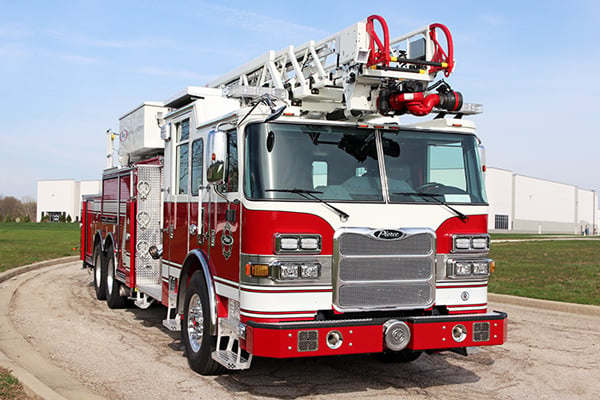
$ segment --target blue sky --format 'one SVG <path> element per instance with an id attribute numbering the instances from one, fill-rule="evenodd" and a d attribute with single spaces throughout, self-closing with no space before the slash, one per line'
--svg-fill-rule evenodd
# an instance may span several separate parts
<path id="1" fill-rule="evenodd" d="M 105 130 L 118 130 L 118 117 L 145 101 L 163 101 L 188 86 L 199 86 L 272 49 L 277 51 L 291 44 L 296 45 L 323 38 L 373 14 L 384 16 L 394 37 L 436 21 L 447 25 L 454 36 L 456 71 L 446 80 L 470 102 L 485 104 L 485 113 L 473 118 L 478 123 L 479 135 L 486 147 L 488 165 L 526 175 L 577 185 L 586 189 L 600 190 L 600 179 L 598 171 L 600 83 L 596 69 L 600 62 L 599 1 L 404 1 L 341 2 L 305 1 L 301 2 L 237 1 L 208 2 L 196 1 L 10 1 L 0 0 L 0 181 L 0 196 L 36 197 L 36 181 L 50 179 L 99 179 L 105 163 Z"/>

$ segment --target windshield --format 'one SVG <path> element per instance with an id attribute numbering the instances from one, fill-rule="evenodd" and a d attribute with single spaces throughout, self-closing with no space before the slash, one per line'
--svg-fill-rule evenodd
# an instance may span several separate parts
<path id="1" fill-rule="evenodd" d="M 246 197 L 253 199 L 285 199 L 317 201 L 305 195 L 300 195 L 300 191 L 311 191 L 311 195 L 325 201 L 356 202 L 380 202 L 415 203 L 432 202 L 431 198 L 422 194 L 439 195 L 441 201 L 461 203 L 485 203 L 479 164 L 476 138 L 472 135 L 451 134 L 423 131 L 376 130 L 351 127 L 300 124 L 271 123 L 250 125 L 246 128 L 244 189 Z"/>

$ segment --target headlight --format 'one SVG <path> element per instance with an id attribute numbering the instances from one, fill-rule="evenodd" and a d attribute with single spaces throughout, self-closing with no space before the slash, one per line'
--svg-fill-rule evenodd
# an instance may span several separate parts
<path id="1" fill-rule="evenodd" d="M 480 259 L 466 260 L 448 259 L 446 263 L 447 267 L 447 275 L 451 278 L 488 278 L 490 271 L 490 264 L 494 262 L 489 259 Z"/>
<path id="2" fill-rule="evenodd" d="M 302 262 L 280 261 L 274 261 L 269 264 L 260 264 L 248 263 L 246 266 L 246 275 L 259 278 L 262 277 L 269 277 L 274 280 L 279 281 L 302 280 L 315 280 L 320 278 L 321 274 L 321 264 L 318 262 Z"/>
<path id="3" fill-rule="evenodd" d="M 472 274 L 472 263 L 468 261 L 458 261 L 454 263 L 454 274 L 458 276 L 468 276 Z"/>
<path id="4" fill-rule="evenodd" d="M 317 254 L 321 252 L 322 243 L 320 234 L 275 234 L 273 245 L 275 254 Z"/>
<path id="5" fill-rule="evenodd" d="M 291 263 L 277 263 L 275 269 L 277 270 L 273 272 L 275 272 L 278 279 L 283 280 L 288 280 L 297 279 L 299 276 L 299 265 Z"/>
<path id="6" fill-rule="evenodd" d="M 454 235 L 453 238 L 453 244 L 452 251 L 453 253 L 468 252 L 488 252 L 490 240 L 489 235 Z"/>

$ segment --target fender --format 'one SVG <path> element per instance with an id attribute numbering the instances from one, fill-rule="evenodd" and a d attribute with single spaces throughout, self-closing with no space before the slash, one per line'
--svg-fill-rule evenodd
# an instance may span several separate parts
<path id="1" fill-rule="evenodd" d="M 116 250 L 118 251 L 118 248 L 115 248 L 115 244 L 116 242 L 114 236 L 112 232 L 108 232 L 105 237 L 102 241 L 102 246 L 101 246 L 103 251 L 106 252 L 108 251 L 109 244 L 113 244 L 113 251 Z"/>
<path id="2" fill-rule="evenodd" d="M 198 270 L 202 271 L 205 281 L 209 300 L 210 320 L 210 325 L 209 334 L 215 336 L 217 333 L 217 299 L 215 287 L 210 266 L 205 254 L 197 248 L 188 253 L 184 261 L 179 284 L 180 289 L 178 295 L 178 310 L 183 310 L 183 304 L 187 290 L 188 283 L 193 273 Z"/>
<path id="3" fill-rule="evenodd" d="M 96 245 L 98 245 L 99 243 L 101 251 L 104 251 L 104 246 L 103 231 L 101 230 L 97 230 L 94 235 L 94 239 L 92 251 L 95 249 Z"/>

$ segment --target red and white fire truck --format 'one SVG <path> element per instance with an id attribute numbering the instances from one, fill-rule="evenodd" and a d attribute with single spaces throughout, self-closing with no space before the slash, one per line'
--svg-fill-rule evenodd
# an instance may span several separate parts
<path id="1" fill-rule="evenodd" d="M 450 350 L 466 353 L 472 347 L 503 344 L 506 336 L 506 313 L 487 310 L 487 284 L 494 264 L 490 257 L 481 147 L 473 123 L 462 116 L 479 112 L 482 106 L 463 102 L 463 96 L 437 75 L 449 76 L 454 67 L 453 42 L 447 27 L 435 23 L 391 40 L 384 18 L 373 16 L 325 39 L 265 54 L 203 87 L 191 87 L 163 102 L 146 102 L 120 118 L 118 165 L 104 170 L 101 194 L 83 198 L 81 260 L 92 269 L 96 296 L 113 308 L 134 304 L 145 309 L 155 302 L 166 306 L 165 327 L 180 331 L 190 367 L 201 374 L 249 368 L 253 356 L 283 358 L 375 353 L 399 361 L 413 361 L 423 352 Z M 411 124 L 399 124 L 402 114 L 410 116 Z"/>

